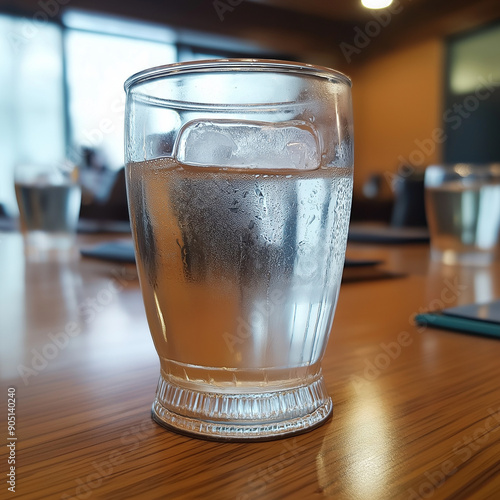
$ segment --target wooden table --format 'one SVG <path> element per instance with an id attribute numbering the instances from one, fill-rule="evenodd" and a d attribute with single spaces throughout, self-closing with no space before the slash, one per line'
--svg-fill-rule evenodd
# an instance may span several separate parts
<path id="1" fill-rule="evenodd" d="M 409 273 L 405 278 L 343 284 L 332 334 L 323 364 L 326 383 L 334 402 L 333 417 L 324 426 L 305 434 L 278 441 L 253 443 L 215 443 L 185 437 L 163 429 L 150 420 L 150 411 L 160 366 L 148 330 L 134 267 L 86 259 L 62 263 L 29 263 L 24 260 L 20 235 L 0 233 L 2 436 L 6 435 L 8 388 L 15 388 L 15 453 L 16 495 L 6 491 L 9 484 L 2 480 L 0 498 L 57 499 L 194 498 L 211 499 L 310 499 L 326 497 L 366 500 L 406 499 L 500 499 L 500 340 L 413 326 L 412 317 L 418 311 L 500 297 L 500 265 L 484 269 L 448 267 L 430 263 L 428 245 L 391 246 L 351 246 L 348 256 L 384 259 L 389 269 Z M 8 449 L 3 436 L 0 462 L 3 479 L 7 469 Z M 81 239 L 80 244 L 96 242 L 100 237 Z"/>

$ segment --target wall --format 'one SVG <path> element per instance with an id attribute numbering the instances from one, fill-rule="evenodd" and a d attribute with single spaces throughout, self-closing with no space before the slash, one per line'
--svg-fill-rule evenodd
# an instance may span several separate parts
<path id="1" fill-rule="evenodd" d="M 402 47 L 358 64 L 352 63 L 345 71 L 353 80 L 353 93 L 355 137 L 355 193 L 360 194 L 363 183 L 371 173 L 396 172 L 400 164 L 405 161 L 427 164 L 439 161 L 441 157 L 441 145 L 433 139 L 433 130 L 441 127 L 443 107 L 444 40 L 440 38 L 433 38 Z"/>

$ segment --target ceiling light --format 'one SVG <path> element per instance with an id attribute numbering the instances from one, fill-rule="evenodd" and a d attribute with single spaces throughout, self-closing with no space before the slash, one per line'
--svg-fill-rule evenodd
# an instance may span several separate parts
<path id="1" fill-rule="evenodd" d="M 392 4 L 392 0 L 361 0 L 362 5 L 366 8 L 371 9 L 380 9 L 385 8 Z"/>

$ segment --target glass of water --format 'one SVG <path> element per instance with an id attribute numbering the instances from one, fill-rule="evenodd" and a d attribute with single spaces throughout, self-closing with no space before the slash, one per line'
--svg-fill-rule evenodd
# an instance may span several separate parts
<path id="1" fill-rule="evenodd" d="M 26 255 L 34 257 L 63 256 L 69 256 L 73 247 L 80 210 L 81 198 L 81 190 L 78 180 L 78 172 L 75 166 L 67 161 L 59 164 L 39 164 L 27 163 L 18 165 L 15 170 L 15 189 L 20 215 L 20 224 L 24 237 Z"/>
<path id="2" fill-rule="evenodd" d="M 341 282 L 351 205 L 353 164 L 353 138 L 350 79 L 334 70 L 304 64 L 257 60 L 223 60 L 178 64 L 146 70 L 129 78 L 125 84 L 127 95 L 125 145 L 128 198 L 140 281 L 150 330 L 160 359 L 161 371 L 152 416 L 160 424 L 180 432 L 209 439 L 232 440 L 270 439 L 312 429 L 326 420 L 333 410 L 320 367 L 331 328 Z"/>
<path id="3" fill-rule="evenodd" d="M 475 165 L 471 164 L 455 164 L 451 165 L 433 165 L 426 168 L 425 175 L 425 196 L 426 212 L 431 238 L 431 254 L 433 259 L 451 265 L 458 264 L 487 265 L 493 261 L 497 252 L 500 239 L 500 164 Z"/>

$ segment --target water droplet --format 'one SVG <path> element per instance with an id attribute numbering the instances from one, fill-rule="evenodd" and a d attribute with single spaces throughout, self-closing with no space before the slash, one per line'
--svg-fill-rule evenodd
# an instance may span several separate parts
<path id="1" fill-rule="evenodd" d="M 307 225 L 313 224 L 311 223 L 316 219 L 316 215 L 313 215 L 311 219 L 310 217 L 310 220 L 307 221 Z"/>

